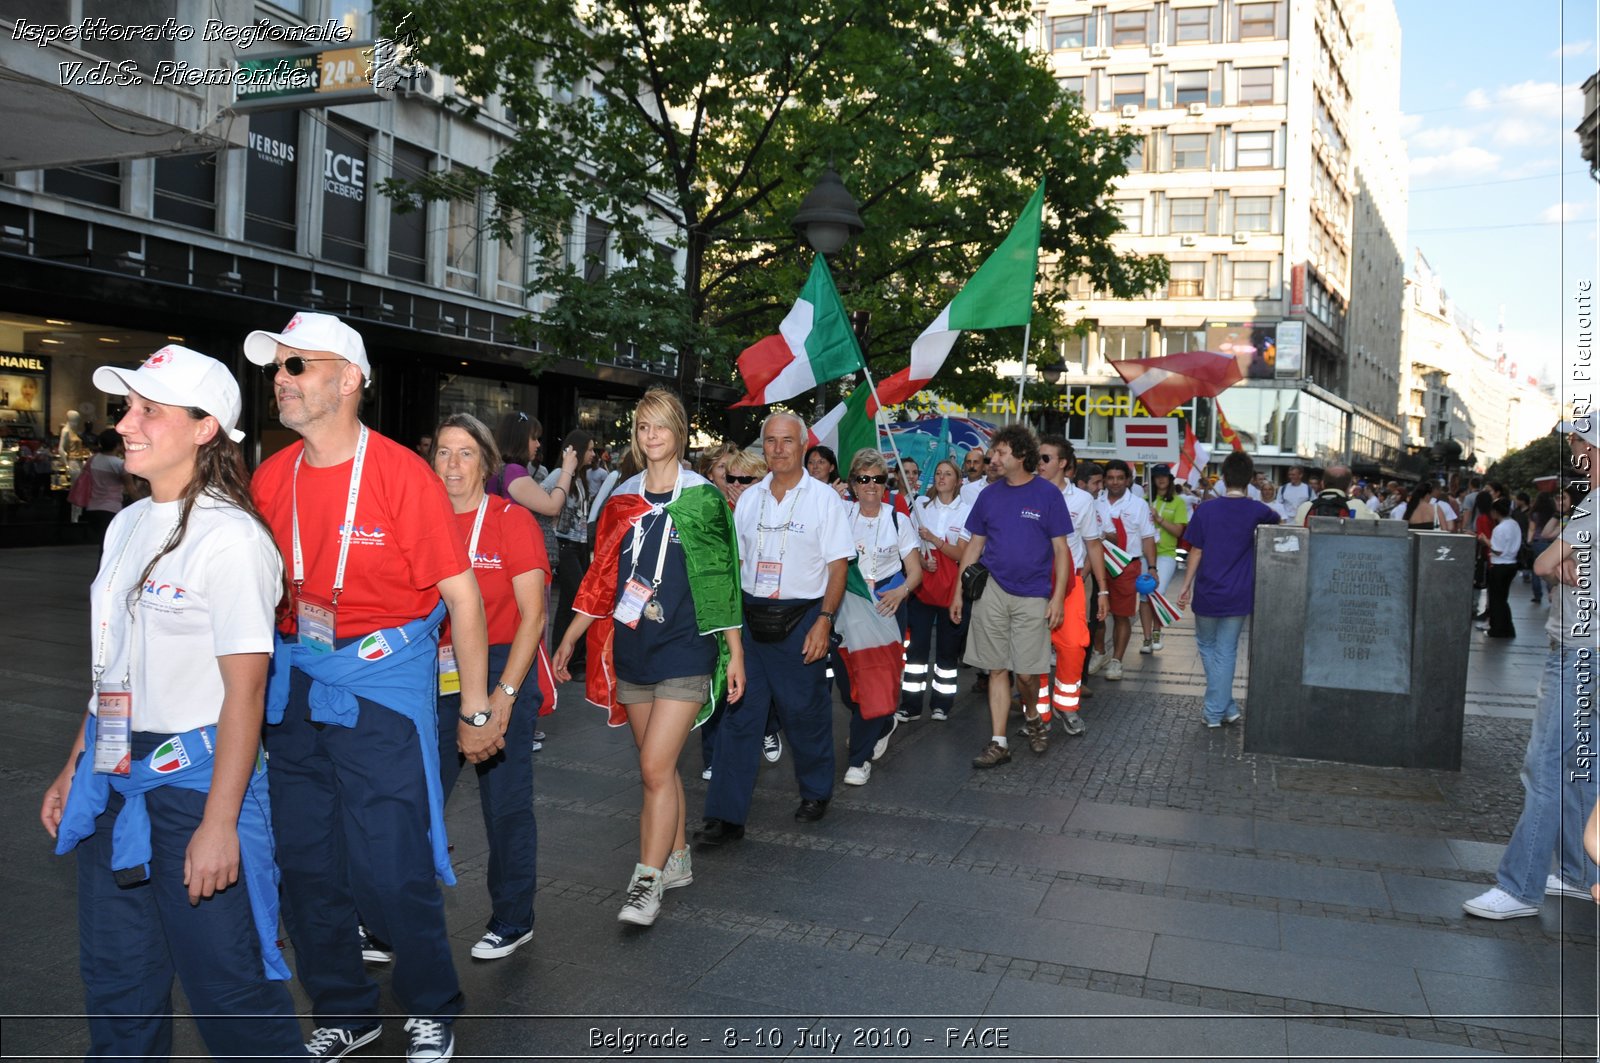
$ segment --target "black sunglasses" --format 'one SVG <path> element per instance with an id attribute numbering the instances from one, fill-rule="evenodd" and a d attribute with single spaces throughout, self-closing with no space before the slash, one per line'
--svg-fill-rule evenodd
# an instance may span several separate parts
<path id="1" fill-rule="evenodd" d="M 738 475 L 728 474 L 725 478 L 730 483 L 744 485 L 749 485 L 757 482 L 760 478 L 753 475 Z"/>
<path id="2" fill-rule="evenodd" d="M 261 366 L 263 372 L 270 375 L 275 375 L 279 369 L 286 371 L 290 376 L 297 377 L 303 374 L 308 363 L 316 362 L 345 362 L 344 358 L 307 358 L 300 356 L 292 356 L 281 361 L 272 361 Z"/>
<path id="3" fill-rule="evenodd" d="M 863 485 L 874 484 L 885 485 L 888 480 L 888 475 L 878 474 L 880 475 L 858 475 L 854 477 L 855 484 Z"/>

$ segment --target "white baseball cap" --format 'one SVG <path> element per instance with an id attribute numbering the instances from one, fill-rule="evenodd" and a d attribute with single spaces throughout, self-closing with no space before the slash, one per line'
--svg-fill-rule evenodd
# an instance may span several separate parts
<path id="1" fill-rule="evenodd" d="M 1600 415 L 1591 414 L 1585 416 L 1563 421 L 1559 424 L 1557 431 L 1564 436 L 1575 434 L 1591 446 L 1600 448 Z"/>
<path id="2" fill-rule="evenodd" d="M 126 395 L 131 390 L 158 403 L 199 409 L 216 418 L 228 438 L 238 444 L 245 435 L 236 429 L 242 406 L 240 390 L 234 377 L 221 362 L 182 346 L 168 345 L 153 353 L 136 370 L 105 366 L 95 369 L 92 380 L 95 386 L 107 394 Z"/>
<path id="3" fill-rule="evenodd" d="M 371 368 L 361 336 L 336 316 L 322 313 L 304 312 L 295 314 L 278 334 L 259 330 L 251 332 L 244 341 L 244 354 L 254 364 L 266 366 L 276 361 L 278 344 L 299 350 L 331 353 L 350 361 L 360 369 L 366 386 L 370 386 L 372 378 Z"/>

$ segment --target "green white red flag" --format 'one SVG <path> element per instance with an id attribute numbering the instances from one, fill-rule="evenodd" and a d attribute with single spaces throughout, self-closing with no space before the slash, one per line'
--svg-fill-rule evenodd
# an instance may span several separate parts
<path id="1" fill-rule="evenodd" d="M 871 591 L 855 560 L 851 559 L 847 574 L 846 593 L 840 605 L 836 628 L 841 640 L 839 653 L 850 680 L 851 691 L 864 719 L 880 718 L 894 712 L 899 704 L 904 663 L 904 649 L 896 616 L 879 614 Z"/>
<path id="2" fill-rule="evenodd" d="M 809 431 L 808 446 L 821 444 L 830 447 L 839 458 L 842 467 L 848 468 L 852 458 L 859 449 L 879 446 L 876 418 L 878 407 L 872 396 L 872 389 L 864 381 L 857 384 L 850 396 L 827 412 Z"/>
<path id="3" fill-rule="evenodd" d="M 865 367 L 860 348 L 822 254 L 814 257 L 810 274 L 800 296 L 782 322 L 777 335 L 766 337 L 742 351 L 736 363 L 748 393 L 734 407 L 764 405 L 792 398 L 827 382 Z"/>
<path id="4" fill-rule="evenodd" d="M 1115 579 L 1133 562 L 1134 557 L 1110 540 L 1106 540 L 1102 544 L 1105 568 L 1109 577 Z"/>

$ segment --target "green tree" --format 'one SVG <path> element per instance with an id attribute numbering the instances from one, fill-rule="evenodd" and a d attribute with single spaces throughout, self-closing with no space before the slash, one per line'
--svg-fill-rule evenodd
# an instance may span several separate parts
<path id="1" fill-rule="evenodd" d="M 452 172 L 391 189 L 436 198 L 488 192 L 492 227 L 504 235 L 521 226 L 540 249 L 529 287 L 553 294 L 553 306 L 527 324 L 527 334 L 566 355 L 595 359 L 623 340 L 680 353 L 679 384 L 692 401 L 697 380 L 737 384 L 731 361 L 744 346 L 774 329 L 802 286 L 811 252 L 799 246 L 788 222 L 822 170 L 835 164 L 859 201 L 867 232 L 832 264 L 849 307 L 872 313 L 868 356 L 880 378 L 906 363 L 911 341 L 999 242 L 1041 177 L 1047 188 L 1035 352 L 1068 328 L 1050 291 L 1077 273 L 1119 297 L 1133 297 L 1166 280 L 1164 259 L 1117 254 L 1108 239 L 1122 227 L 1104 197 L 1136 138 L 1091 126 L 1076 97 L 1061 90 L 1042 56 L 1021 44 L 1033 18 L 1031 0 L 617 0 L 608 4 L 567 0 L 378 0 L 382 24 L 399 26 L 412 58 L 455 77 L 466 110 L 496 94 L 519 134 L 488 173 Z M 1001 384 L 992 365 L 1019 352 L 1021 335 L 969 334 L 936 385 L 948 397 L 974 404 Z M 613 224 L 615 247 L 630 265 L 588 281 L 577 255 L 560 253 L 569 219 L 587 212 Z"/>
<path id="2" fill-rule="evenodd" d="M 1564 436 L 1552 433 L 1502 457 L 1488 468 L 1485 480 L 1503 483 L 1513 494 L 1519 491 L 1528 491 L 1531 495 L 1536 492 L 1532 482 L 1539 477 L 1560 474 L 1564 480 L 1571 477 L 1574 471 L 1570 464 L 1570 452 Z"/>

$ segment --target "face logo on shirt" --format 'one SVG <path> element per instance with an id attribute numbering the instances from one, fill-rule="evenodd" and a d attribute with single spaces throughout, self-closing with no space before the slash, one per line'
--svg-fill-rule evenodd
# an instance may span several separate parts
<path id="1" fill-rule="evenodd" d="M 491 554 L 480 552 L 475 554 L 472 559 L 472 567 L 489 570 L 500 570 L 503 566 L 502 556 L 498 553 Z"/>
<path id="2" fill-rule="evenodd" d="M 143 585 L 139 605 L 143 609 L 170 615 L 181 615 L 188 605 L 187 590 L 179 585 L 151 579 Z"/>
<path id="3" fill-rule="evenodd" d="M 1042 513 L 1036 510 L 1025 507 L 1020 511 L 1020 518 L 1037 521 L 1042 520 Z"/>
<path id="4" fill-rule="evenodd" d="M 150 756 L 148 762 L 152 770 L 159 774 L 169 774 L 190 766 L 191 761 L 189 755 L 181 739 L 176 736 L 161 744 Z"/>
<path id="5" fill-rule="evenodd" d="M 378 525 L 366 526 L 358 524 L 351 526 L 350 539 L 352 545 L 382 546 L 386 537 L 384 530 Z M 338 535 L 342 538 L 345 532 L 345 526 L 341 524 L 338 530 Z"/>
<path id="6" fill-rule="evenodd" d="M 357 654 L 362 660 L 371 661 L 381 660 L 391 654 L 393 650 L 381 632 L 375 632 L 362 640 L 357 649 Z"/>
<path id="7" fill-rule="evenodd" d="M 146 582 L 143 589 L 144 596 L 152 596 L 162 600 L 175 602 L 183 599 L 186 593 L 183 588 L 174 584 L 164 583 L 158 583 L 153 579 Z"/>

